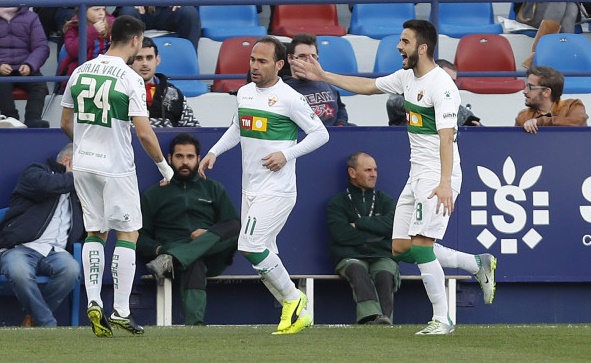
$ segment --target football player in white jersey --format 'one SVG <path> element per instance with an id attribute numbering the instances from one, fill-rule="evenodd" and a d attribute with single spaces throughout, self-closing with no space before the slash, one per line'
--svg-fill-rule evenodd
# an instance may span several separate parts
<path id="1" fill-rule="evenodd" d="M 133 334 L 143 334 L 143 328 L 134 321 L 129 308 L 129 302 L 135 271 L 135 251 L 138 232 L 142 225 L 139 194 L 130 129 L 133 122 L 139 140 L 166 180 L 172 179 L 173 171 L 164 158 L 157 138 L 149 123 L 143 79 L 128 66 L 142 47 L 144 24 L 131 16 L 121 16 L 116 19 L 111 29 L 112 43 L 107 53 L 84 63 L 75 70 L 69 80 L 62 101 L 63 110 L 61 121 L 62 129 L 74 143 L 73 171 L 76 191 L 80 198 L 83 209 L 85 228 L 88 234 L 83 247 L 83 267 L 88 303 L 87 313 L 91 322 L 93 332 L 100 337 L 112 337 L 112 326 L 123 329 Z M 115 229 L 117 238 L 111 265 L 114 289 L 113 311 L 109 318 L 104 315 L 101 291 L 105 260 L 104 247 L 110 229 Z"/>
<path id="2" fill-rule="evenodd" d="M 408 20 L 403 25 L 404 29 L 397 47 L 403 59 L 403 69 L 387 76 L 376 79 L 339 75 L 322 70 L 318 62 L 312 59 L 307 62 L 296 60 L 291 63 L 292 70 L 300 77 L 318 81 L 323 81 L 359 94 L 376 94 L 381 93 L 404 94 L 407 126 L 411 150 L 411 162 L 409 178 L 398 200 L 393 223 L 393 252 L 398 260 L 418 264 L 427 294 L 433 306 L 433 318 L 426 328 L 419 331 L 416 335 L 444 335 L 454 332 L 454 323 L 449 319 L 442 267 L 434 251 L 435 240 L 443 238 L 456 198 L 460 191 L 462 177 L 457 141 L 457 115 L 460 103 L 459 91 L 449 75 L 436 65 L 433 57 L 437 39 L 437 31 L 432 23 L 422 20 Z M 483 254 L 488 258 L 477 261 L 482 271 L 477 277 L 489 302 L 494 298 L 496 258 L 489 254 Z M 450 249 L 440 249 L 439 253 L 452 254 L 458 252 Z M 442 255 L 441 260 L 455 260 Z"/>
<path id="3" fill-rule="evenodd" d="M 240 143 L 242 151 L 242 196 L 241 217 L 242 229 L 238 242 L 238 247 L 259 274 L 265 285 L 283 305 L 281 320 L 274 334 L 294 334 L 312 324 L 312 317 L 306 312 L 307 297 L 297 289 L 278 255 L 276 239 L 296 203 L 296 158 L 316 149 L 328 141 L 329 135 L 323 123 L 312 110 L 303 96 L 284 83 L 278 75 L 279 70 L 283 67 L 286 51 L 282 43 L 272 36 L 265 36 L 257 41 L 250 55 L 250 70 L 252 82 L 240 88 L 237 95 L 237 112 L 230 127 L 202 160 L 199 167 L 199 174 L 205 179 L 205 170 L 213 167 L 219 155 Z M 297 142 L 298 128 L 302 129 L 307 135 L 301 142 Z"/>

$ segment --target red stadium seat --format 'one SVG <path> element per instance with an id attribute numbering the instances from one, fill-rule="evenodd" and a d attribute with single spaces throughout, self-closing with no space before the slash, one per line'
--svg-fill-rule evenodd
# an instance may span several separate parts
<path id="1" fill-rule="evenodd" d="M 255 43 L 260 38 L 256 37 L 237 37 L 233 38 L 229 38 L 223 41 L 218 54 L 218 58 L 215 73 L 218 74 L 247 74 L 249 70 L 249 60 L 252 49 Z M 219 92 L 234 93 L 241 87 L 246 84 L 246 75 L 244 79 L 214 80 L 212 87 L 212 92 Z"/>
<path id="2" fill-rule="evenodd" d="M 276 5 L 272 17 L 271 34 L 292 37 L 299 33 L 306 33 L 318 35 L 323 35 L 342 36 L 346 34 L 346 29 L 338 24 L 338 18 L 336 4 L 326 4 L 324 5 Z"/>
<path id="3" fill-rule="evenodd" d="M 12 93 L 14 98 L 14 100 L 27 100 L 28 98 L 28 94 L 26 90 L 18 87 L 13 87 Z"/>
<path id="4" fill-rule="evenodd" d="M 516 72 L 516 67 L 513 52 L 509 41 L 503 36 L 496 34 L 473 34 L 462 37 L 459 41 L 454 62 L 458 72 L 488 72 L 499 71 Z M 518 92 L 524 89 L 524 82 L 514 77 L 458 77 L 457 85 L 459 89 L 481 94 L 506 94 Z"/>

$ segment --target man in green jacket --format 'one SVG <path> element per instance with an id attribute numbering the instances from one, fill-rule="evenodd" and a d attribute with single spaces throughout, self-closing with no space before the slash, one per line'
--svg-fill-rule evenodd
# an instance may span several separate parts
<path id="1" fill-rule="evenodd" d="M 227 193 L 221 184 L 210 179 L 205 180 L 196 175 L 200 159 L 200 142 L 187 133 L 180 133 L 171 142 L 168 160 L 174 171 L 174 176 L 168 185 L 154 185 L 142 195 L 141 206 L 143 218 L 143 226 L 139 233 L 137 251 L 143 257 L 152 261 L 146 264 L 147 269 L 160 281 L 166 276 L 177 278 L 181 291 L 186 325 L 204 325 L 204 317 L 206 302 L 206 284 L 208 276 L 217 276 L 230 264 L 237 247 L 237 240 L 240 227 L 239 217 Z"/>
<path id="2" fill-rule="evenodd" d="M 393 293 L 397 291 L 400 284 L 399 268 L 392 255 L 392 228 L 395 206 L 395 200 L 385 193 L 375 189 L 377 178 L 377 166 L 375 160 L 368 154 L 358 151 L 347 159 L 347 169 L 349 178 L 346 190 L 332 198 L 328 205 L 328 221 L 331 237 L 329 252 L 336 264 L 336 272 L 348 281 L 353 291 L 353 297 L 357 305 L 357 323 L 362 324 L 391 324 L 393 312 Z"/>
<path id="3" fill-rule="evenodd" d="M 388 324 L 392 322 L 393 304 L 393 294 L 400 287 L 400 278 L 398 266 L 394 261 L 412 263 L 417 262 L 407 257 L 401 258 L 402 255 L 392 255 L 392 233 L 395 202 L 389 195 L 375 189 L 377 178 L 377 164 L 371 156 L 362 152 L 356 152 L 347 159 L 347 167 L 349 178 L 346 191 L 333 197 L 328 204 L 328 221 L 331 237 L 329 251 L 336 264 L 337 273 L 347 280 L 352 287 L 354 299 L 357 305 L 357 321 L 361 324 Z M 434 248 L 435 256 L 444 268 L 460 268 L 472 274 L 482 287 L 484 304 L 492 304 L 495 294 L 495 281 L 494 274 L 496 259 L 492 254 L 486 253 L 474 255 L 455 250 L 435 243 Z"/>

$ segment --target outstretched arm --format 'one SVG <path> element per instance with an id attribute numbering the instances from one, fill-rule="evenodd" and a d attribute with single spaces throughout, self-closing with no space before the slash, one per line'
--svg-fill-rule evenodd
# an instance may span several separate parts
<path id="1" fill-rule="evenodd" d="M 375 86 L 375 79 L 355 76 L 346 76 L 324 71 L 317 60 L 312 58 L 308 61 L 294 59 L 291 64 L 292 71 L 299 77 L 314 81 L 323 81 L 336 86 L 358 94 L 364 94 L 366 95 L 384 93 Z"/>

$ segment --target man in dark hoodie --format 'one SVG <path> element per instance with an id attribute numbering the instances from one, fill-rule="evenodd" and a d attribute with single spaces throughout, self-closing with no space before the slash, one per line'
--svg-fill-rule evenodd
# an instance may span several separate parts
<path id="1" fill-rule="evenodd" d="M 150 122 L 153 127 L 199 127 L 200 125 L 182 92 L 168 81 L 168 77 L 160 73 L 156 73 L 156 68 L 160 63 L 161 59 L 158 53 L 158 48 L 151 38 L 144 37 L 141 50 L 137 55 L 131 67 L 144 79 L 146 90 L 146 100 L 149 113 Z"/>
<path id="2" fill-rule="evenodd" d="M 73 175 L 71 171 L 73 151 L 72 144 L 68 144 L 59 153 L 56 160 L 48 159 L 46 163 L 33 163 L 27 167 L 21 175 L 11 197 L 10 207 L 4 218 L 0 223 L 0 247 L 2 251 L 0 258 L 0 271 L 8 278 L 17 297 L 36 326 L 56 326 L 57 322 L 53 314 L 65 297 L 71 292 L 80 276 L 80 266 L 71 254 L 74 241 L 82 241 L 85 236 L 81 206 L 74 189 Z M 37 286 L 36 275 L 49 276 L 50 280 L 42 290 Z"/>

